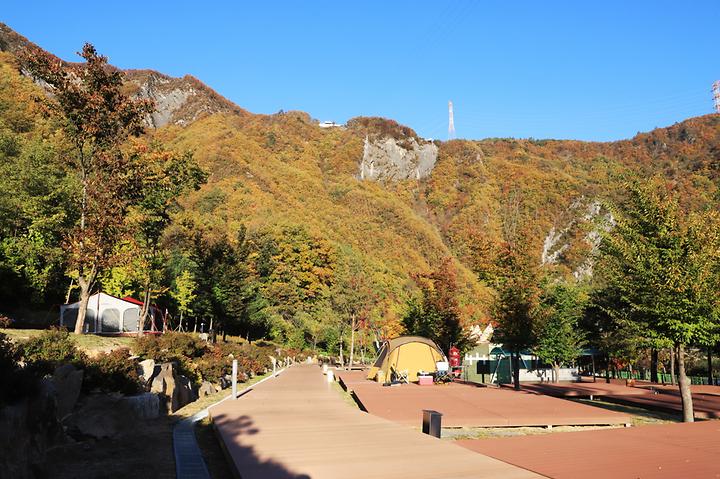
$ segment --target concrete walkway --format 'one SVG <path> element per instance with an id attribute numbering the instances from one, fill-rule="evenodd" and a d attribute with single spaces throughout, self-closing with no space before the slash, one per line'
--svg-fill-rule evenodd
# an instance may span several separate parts
<path id="1" fill-rule="evenodd" d="M 354 405 L 344 402 L 338 391 L 328 383 L 317 366 L 302 365 L 290 368 L 281 376 L 254 388 L 237 400 L 226 401 L 213 407 L 209 411 L 219 435 L 239 475 L 244 479 L 260 478 L 269 479 L 347 479 L 396 478 L 435 479 L 440 477 L 465 478 L 495 478 L 516 479 L 541 477 L 534 473 L 422 434 L 409 428 L 360 411 Z"/>

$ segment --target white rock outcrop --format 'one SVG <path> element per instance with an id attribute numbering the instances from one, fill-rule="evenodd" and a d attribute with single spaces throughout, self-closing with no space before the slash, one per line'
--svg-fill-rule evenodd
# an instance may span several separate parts
<path id="1" fill-rule="evenodd" d="M 410 137 L 402 140 L 398 140 L 388 137 L 373 139 L 366 137 L 364 146 L 363 157 L 360 163 L 358 177 L 362 180 L 387 181 L 395 181 L 409 179 L 421 179 L 427 177 L 434 167 L 438 156 L 438 148 L 433 142 L 420 143 L 414 138 Z"/>

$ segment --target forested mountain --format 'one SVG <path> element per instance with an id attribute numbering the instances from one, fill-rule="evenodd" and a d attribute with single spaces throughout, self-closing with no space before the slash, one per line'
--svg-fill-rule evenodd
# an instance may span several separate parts
<path id="1" fill-rule="evenodd" d="M 720 172 L 720 115 L 706 115 L 618 142 L 594 143 L 577 141 L 496 139 L 431 142 L 389 119 L 355 118 L 344 127 L 322 128 L 308 114 L 294 111 L 266 115 L 252 114 L 235 105 L 190 76 L 178 80 L 150 70 L 126 71 L 127 93 L 155 100 L 156 111 L 148 120 L 147 140 L 177 151 L 190 151 L 209 177 L 201 189 L 181 198 L 165 238 L 169 260 L 167 288 L 158 290 L 159 301 L 172 305 L 173 274 L 201 261 L 179 245 L 200 231 L 205 245 L 225 240 L 242 257 L 244 278 L 242 294 L 256 294 L 255 307 L 268 309 L 291 327 L 331 324 L 341 283 L 360 276 L 372 291 L 370 319 L 388 332 L 396 332 L 408 299 L 417 293 L 416 276 L 439 269 L 449 257 L 458 281 L 460 308 L 465 322 L 490 322 L 489 308 L 494 292 L 485 272 L 498 245 L 521 237 L 529 242 L 532 254 L 562 275 L 587 271 L 586 254 L 592 246 L 592 217 L 605 214 L 601 202 L 623 194 L 619 180 L 628 175 L 663 174 L 689 204 L 700 204 L 716 194 Z M 70 185 L 55 157 L 65 147 L 56 122 L 47 118 L 39 100 L 47 93 L 24 74 L 15 55 L 29 42 L 4 25 L 0 25 L 0 118 L 0 233 L 3 243 L 0 258 L 3 300 L 18 306 L 25 297 L 43 305 L 63 301 L 67 287 L 60 244 L 63 225 L 73 222 Z M 104 285 L 129 294 L 138 292 L 127 262 L 105 276 Z"/>

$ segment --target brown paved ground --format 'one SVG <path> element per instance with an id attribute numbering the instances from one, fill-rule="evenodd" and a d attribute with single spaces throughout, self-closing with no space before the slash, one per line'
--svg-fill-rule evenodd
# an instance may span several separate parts
<path id="1" fill-rule="evenodd" d="M 625 386 L 624 380 L 613 380 L 609 384 L 600 379 L 594 383 L 586 378 L 583 382 L 539 383 L 529 383 L 521 385 L 523 390 L 530 392 L 558 397 L 591 397 L 600 398 L 612 402 L 675 414 L 681 414 L 682 406 L 677 386 L 654 384 L 647 382 L 637 382 L 635 387 Z M 720 386 L 692 385 L 691 389 L 693 393 L 693 404 L 696 418 L 720 418 Z"/>
<path id="2" fill-rule="evenodd" d="M 650 389 L 654 389 L 660 392 L 666 392 L 675 394 L 679 394 L 678 386 L 655 384 L 644 382 L 642 383 L 637 383 L 636 387 Z M 702 385 L 692 385 L 691 390 L 693 394 L 702 394 L 720 396 L 720 386 Z"/>
<path id="3" fill-rule="evenodd" d="M 458 445 L 534 471 L 554 479 L 626 479 L 649 479 L 720 478 L 720 460 L 717 453 L 720 448 L 720 421 L 705 421 L 691 424 L 670 424 L 618 429 L 572 432 L 539 436 L 530 436 L 495 439 L 455 441 Z"/>
<path id="4" fill-rule="evenodd" d="M 646 389 L 626 386 L 624 382 L 614 381 L 609 384 L 600 379 L 596 382 L 589 381 L 577 382 L 543 383 L 521 383 L 522 390 L 558 397 L 582 397 L 586 398 L 592 396 L 602 397 L 607 395 L 622 396 L 646 395 L 649 391 Z M 507 388 L 513 388 L 510 384 Z"/>
<path id="5" fill-rule="evenodd" d="M 607 395 L 603 399 L 607 401 L 664 412 L 682 414 L 682 408 L 681 399 L 678 392 L 665 392 L 657 394 L 648 391 L 645 395 L 623 396 Z M 720 418 L 720 396 L 709 394 L 702 394 L 692 393 L 694 414 L 696 418 L 713 419 Z"/>
<path id="6" fill-rule="evenodd" d="M 210 413 L 218 432 L 242 478 L 285 479 L 313 478 L 346 479 L 390 479 L 394 478 L 433 479 L 442 477 L 463 478 L 534 478 L 539 476 L 528 471 L 464 449 L 363 412 L 344 402 L 334 385 L 328 384 L 317 366 L 302 365 L 290 368 L 278 377 L 256 387 L 236 401 L 227 401 L 211 408 Z"/>
<path id="7" fill-rule="evenodd" d="M 497 427 L 520 426 L 624 424 L 632 422 L 628 415 L 534 393 L 459 384 L 420 386 L 413 384 L 389 387 L 365 379 L 365 373 L 356 371 L 349 372 L 339 371 L 338 375 L 346 386 L 353 391 L 366 410 L 372 414 L 400 423 L 420 427 L 423 409 L 433 409 L 443 413 L 442 423 L 443 427 Z"/>

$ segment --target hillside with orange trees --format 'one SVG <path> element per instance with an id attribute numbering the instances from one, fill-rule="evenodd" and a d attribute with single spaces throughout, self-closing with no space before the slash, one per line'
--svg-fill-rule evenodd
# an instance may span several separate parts
<path id="1" fill-rule="evenodd" d="M 411 128 L 379 118 L 355 118 L 342 128 L 322 128 L 306 113 L 291 111 L 268 115 L 252 114 L 224 99 L 194 78 L 174 79 L 146 69 L 126 72 L 128 94 L 171 98 L 149 123 L 154 126 L 142 141 L 157 142 L 176 151 L 190 151 L 209 177 L 200 190 L 181 198 L 166 240 L 171 244 L 194 228 L 202 231 L 210 242 L 224 238 L 237 245 L 247 241 L 248 275 L 262 276 L 267 263 L 273 267 L 259 287 L 266 300 L 284 315 L 281 300 L 313 305 L 292 310 L 287 316 L 308 315 L 319 325 L 329 321 L 334 286 L 344 264 L 361 269 L 373 289 L 371 319 L 389 333 L 401 331 L 399 318 L 418 289 L 413 278 L 441 267 L 449 257 L 457 272 L 460 308 L 465 322 L 487 323 L 494 290 L 482 273 L 500 244 L 523 237 L 539 262 L 552 255 L 551 265 L 561 274 L 571 274 L 581 266 L 589 249 L 587 211 L 623 194 L 620 181 L 629 175 L 662 175 L 680 192 L 686 204 L 700 205 L 717 194 L 720 163 L 720 115 L 707 115 L 618 142 L 598 143 L 577 141 L 496 139 L 439 141 L 435 165 L 426 177 L 393 181 L 368 181 L 358 175 L 366 143 L 391 138 L 397 148 L 410 148 L 420 140 Z M 24 76 L 14 56 L 28 41 L 3 26 L 0 32 L 0 83 L 0 118 L 12 141 L 51 144 L 62 149 L 62 140 L 53 125 L 46 122 L 36 100 L 45 93 Z M 106 278 L 106 285 L 122 283 L 125 273 L 116 270 Z M 46 274 L 57 282 L 63 271 L 55 269 Z M 12 231 L 30 231 L 35 226 L 24 224 Z M 120 290 L 133 294 L 131 279 Z M 6 214 L 15 207 L 6 199 Z"/>

